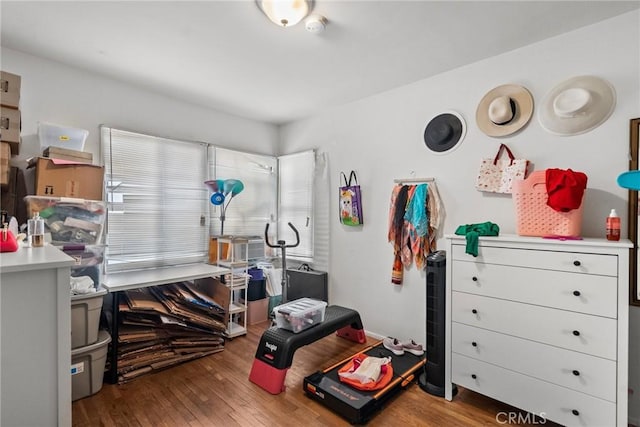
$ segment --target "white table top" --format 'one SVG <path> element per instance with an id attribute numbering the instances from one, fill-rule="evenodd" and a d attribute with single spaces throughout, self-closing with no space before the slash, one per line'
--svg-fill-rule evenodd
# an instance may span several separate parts
<path id="1" fill-rule="evenodd" d="M 53 245 L 46 244 L 42 247 L 34 247 L 22 246 L 15 252 L 8 252 L 0 253 L 0 273 L 8 273 L 46 269 L 64 267 L 69 267 L 75 264 L 74 259 Z"/>
<path id="2" fill-rule="evenodd" d="M 161 267 L 135 271 L 114 273 L 103 276 L 102 281 L 102 286 L 110 292 L 122 291 L 185 281 L 208 277 L 217 277 L 229 273 L 230 269 L 204 263 L 191 264 L 179 266 Z"/>

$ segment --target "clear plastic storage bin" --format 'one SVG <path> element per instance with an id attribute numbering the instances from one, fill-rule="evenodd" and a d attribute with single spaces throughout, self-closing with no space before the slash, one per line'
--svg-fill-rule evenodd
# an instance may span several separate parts
<path id="1" fill-rule="evenodd" d="M 39 212 L 40 217 L 45 220 L 45 232 L 50 232 L 53 244 L 61 246 L 69 244 L 78 244 L 93 245 L 101 243 L 102 235 L 107 211 L 105 202 L 73 198 L 36 196 L 26 196 L 25 200 L 29 217 L 32 217 L 34 212 Z"/>
<path id="2" fill-rule="evenodd" d="M 41 151 L 51 146 L 64 148 L 79 151 L 83 151 L 86 139 L 89 133 L 87 130 L 42 122 L 38 122 L 38 135 L 41 147 Z"/>
<path id="3" fill-rule="evenodd" d="M 297 333 L 305 330 L 323 321 L 327 302 L 307 298 L 302 298 L 274 307 L 275 318 L 277 327 Z"/>
<path id="4" fill-rule="evenodd" d="M 61 248 L 65 253 L 75 259 L 75 264 L 71 267 L 70 276 L 75 277 L 86 276 L 91 278 L 97 290 L 100 284 L 103 270 L 104 251 L 105 245 L 64 244 Z"/>

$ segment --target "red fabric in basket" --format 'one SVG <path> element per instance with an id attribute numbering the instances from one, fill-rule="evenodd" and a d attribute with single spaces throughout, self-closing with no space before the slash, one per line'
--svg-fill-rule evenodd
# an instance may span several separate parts
<path id="1" fill-rule="evenodd" d="M 560 212 L 567 212 L 580 207 L 587 184 L 587 175 L 581 172 L 576 172 L 569 169 L 565 170 L 561 169 L 546 169 L 546 187 L 548 196 L 547 205 L 553 209 Z"/>

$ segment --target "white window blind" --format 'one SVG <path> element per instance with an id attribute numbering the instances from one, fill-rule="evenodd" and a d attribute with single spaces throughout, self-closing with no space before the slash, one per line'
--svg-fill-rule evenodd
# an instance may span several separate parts
<path id="1" fill-rule="evenodd" d="M 305 261 L 312 261 L 314 253 L 313 200 L 314 175 L 315 167 L 315 154 L 313 150 L 278 157 L 279 175 L 279 201 L 278 240 L 284 240 L 289 244 L 295 243 L 295 235 L 288 225 L 290 221 L 300 233 L 300 246 L 286 250 L 288 257 Z"/>
<path id="2" fill-rule="evenodd" d="M 145 135 L 102 126 L 101 139 L 107 186 L 106 197 L 108 206 L 106 271 L 111 272 L 151 267 L 183 264 L 202 261 L 207 255 L 208 235 L 205 218 L 208 214 L 208 203 L 207 190 L 203 183 L 208 179 L 207 160 L 207 145 Z"/>
<path id="3" fill-rule="evenodd" d="M 229 235 L 257 236 L 263 237 L 266 224 L 274 219 L 277 213 L 277 161 L 276 157 L 248 153 L 211 146 L 209 150 L 210 168 L 213 172 L 214 179 L 239 179 L 244 185 L 244 189 L 229 202 L 225 215 L 224 234 Z M 211 204 L 210 215 L 210 232 L 211 236 L 220 235 L 221 229 L 221 224 L 219 219 L 222 206 L 215 206 Z"/>

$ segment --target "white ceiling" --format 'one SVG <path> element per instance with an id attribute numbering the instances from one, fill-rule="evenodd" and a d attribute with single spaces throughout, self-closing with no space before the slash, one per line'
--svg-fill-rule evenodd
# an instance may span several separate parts
<path id="1" fill-rule="evenodd" d="M 323 110 L 416 81 L 638 8 L 640 1 L 441 1 L 362 1 L 316 0 L 314 11 L 328 18 L 326 32 L 316 35 L 306 32 L 303 24 L 285 29 L 272 24 L 251 0 L 210 1 L 112 1 L 28 2 L 2 0 L 1 5 L 1 46 L 76 66 L 199 105 L 249 118 L 278 124 L 315 114 Z"/>

